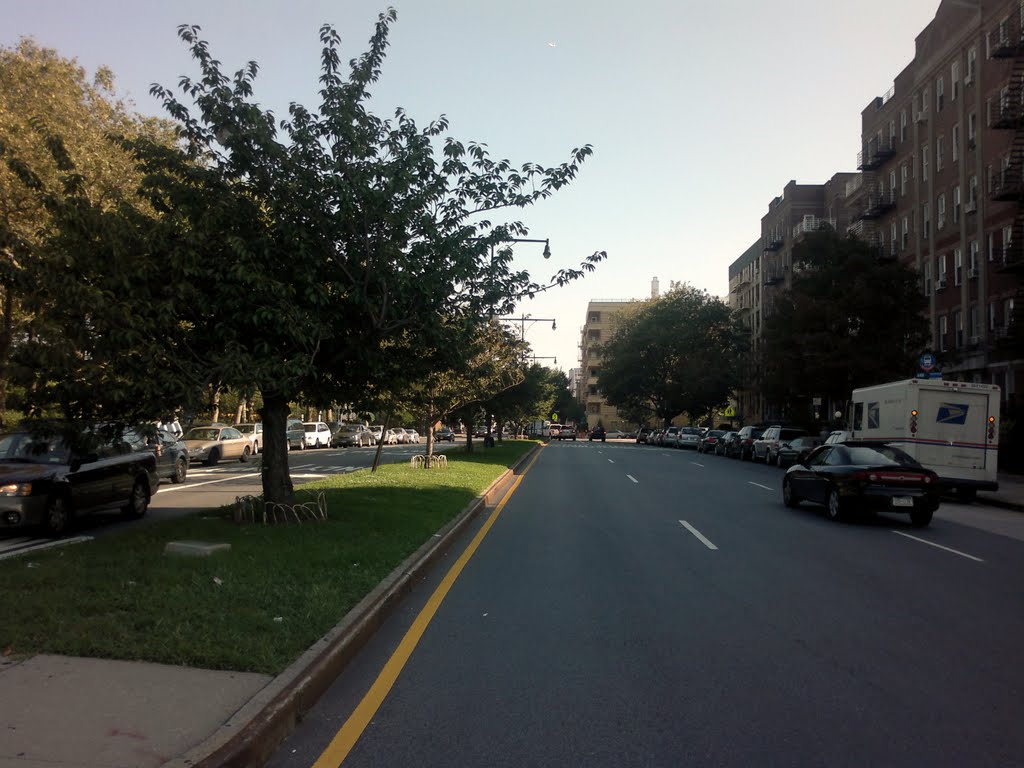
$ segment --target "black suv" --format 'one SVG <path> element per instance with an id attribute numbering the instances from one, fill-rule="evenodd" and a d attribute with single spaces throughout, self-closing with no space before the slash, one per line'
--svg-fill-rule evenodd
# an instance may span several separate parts
<path id="1" fill-rule="evenodd" d="M 599 440 L 603 442 L 606 440 L 606 430 L 602 427 L 599 426 L 590 431 L 589 437 L 589 441 Z"/>

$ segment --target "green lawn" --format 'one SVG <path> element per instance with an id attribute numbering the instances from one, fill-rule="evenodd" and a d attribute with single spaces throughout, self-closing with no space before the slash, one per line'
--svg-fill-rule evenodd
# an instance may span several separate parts
<path id="1" fill-rule="evenodd" d="M 92 541 L 0 561 L 0 650 L 18 655 L 41 652 L 151 661 L 208 668 L 278 673 L 321 637 L 389 573 L 464 508 L 535 443 L 528 441 L 508 441 L 486 451 L 479 445 L 473 455 L 451 450 L 448 470 L 413 469 L 407 465 L 383 465 L 375 475 L 366 470 L 304 485 L 298 494 L 303 501 L 323 490 L 330 514 L 327 522 L 270 526 L 236 525 L 224 509 L 141 527 Z M 186 539 L 231 543 L 231 550 L 204 559 L 162 554 L 167 541 Z"/>

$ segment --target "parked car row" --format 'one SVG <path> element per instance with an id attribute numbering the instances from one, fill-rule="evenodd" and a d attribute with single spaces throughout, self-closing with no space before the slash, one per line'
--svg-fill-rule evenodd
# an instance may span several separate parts
<path id="1" fill-rule="evenodd" d="M 704 431 L 700 428 L 687 426 L 685 427 L 671 426 L 663 429 L 642 428 L 636 435 L 635 440 L 639 443 L 668 447 L 697 449 Z"/>

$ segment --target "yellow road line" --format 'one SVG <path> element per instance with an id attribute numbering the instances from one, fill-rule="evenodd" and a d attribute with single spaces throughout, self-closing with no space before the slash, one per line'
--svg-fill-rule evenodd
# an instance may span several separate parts
<path id="1" fill-rule="evenodd" d="M 522 473 L 518 477 L 465 550 L 445 576 L 414 621 L 398 646 L 367 693 L 315 763 L 312 768 L 338 768 L 353 748 L 385 699 L 441 604 L 465 566 L 474 554 L 524 477 L 540 455 L 539 450 Z"/>

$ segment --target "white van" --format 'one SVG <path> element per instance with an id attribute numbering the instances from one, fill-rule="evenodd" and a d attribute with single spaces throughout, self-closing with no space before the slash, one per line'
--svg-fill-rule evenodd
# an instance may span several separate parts
<path id="1" fill-rule="evenodd" d="M 999 386 L 932 379 L 910 379 L 858 389 L 853 392 L 850 408 L 851 439 L 885 442 L 900 447 L 924 466 L 936 472 L 945 487 L 955 489 L 960 497 L 971 498 L 977 490 L 997 490 L 1000 391 Z"/>

